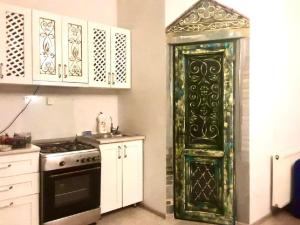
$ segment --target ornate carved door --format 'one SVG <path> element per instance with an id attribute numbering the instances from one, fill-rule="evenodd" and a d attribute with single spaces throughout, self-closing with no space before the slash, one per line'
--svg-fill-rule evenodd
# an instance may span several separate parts
<path id="1" fill-rule="evenodd" d="M 233 208 L 234 194 L 234 141 L 233 110 L 234 74 L 235 48 L 234 41 L 204 43 L 189 45 L 179 45 L 174 47 L 174 145 L 175 185 L 174 189 L 175 211 L 175 217 L 179 219 L 193 220 L 217 224 L 234 224 L 234 212 Z"/>

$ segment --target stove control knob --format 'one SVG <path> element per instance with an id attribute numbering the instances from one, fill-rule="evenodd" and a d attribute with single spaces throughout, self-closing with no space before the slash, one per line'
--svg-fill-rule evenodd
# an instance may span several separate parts
<path id="1" fill-rule="evenodd" d="M 81 163 L 85 163 L 85 158 L 82 158 L 81 161 Z"/>
<path id="2" fill-rule="evenodd" d="M 60 167 L 61 165 L 61 167 L 65 165 L 66 164 L 65 161 L 61 161 L 59 164 Z"/>
<path id="3" fill-rule="evenodd" d="M 89 156 L 87 159 L 87 162 L 90 162 L 91 158 Z"/>
<path id="4" fill-rule="evenodd" d="M 97 159 L 97 157 L 92 157 L 92 161 L 96 161 Z"/>

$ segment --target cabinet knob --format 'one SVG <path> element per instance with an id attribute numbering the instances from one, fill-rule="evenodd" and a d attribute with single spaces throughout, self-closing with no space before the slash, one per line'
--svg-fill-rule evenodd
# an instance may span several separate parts
<path id="1" fill-rule="evenodd" d="M 108 72 L 108 83 L 110 86 L 111 82 L 111 74 L 112 73 Z"/>
<path id="2" fill-rule="evenodd" d="M 7 207 L 12 207 L 14 203 L 12 202 L 10 202 L 10 204 L 2 206 L 0 206 L 0 209 L 9 208 Z"/>
<path id="3" fill-rule="evenodd" d="M 128 146 L 124 145 L 124 158 L 127 158 L 127 147 Z"/>
<path id="4" fill-rule="evenodd" d="M 62 65 L 60 64 L 58 64 L 58 75 L 60 79 L 62 77 L 61 68 L 62 70 Z"/>
<path id="5" fill-rule="evenodd" d="M 3 73 L 3 68 L 2 70 L 3 66 L 3 63 L 0 63 L 0 79 L 3 79 L 4 78 Z"/>
<path id="6" fill-rule="evenodd" d="M 115 85 L 115 74 L 114 73 L 110 73 L 112 74 L 111 78 L 112 76 L 112 84 Z"/>
<path id="7" fill-rule="evenodd" d="M 118 159 L 121 159 L 121 146 L 118 146 Z"/>
<path id="8" fill-rule="evenodd" d="M 68 65 L 64 64 L 64 78 L 67 78 L 67 66 Z"/>

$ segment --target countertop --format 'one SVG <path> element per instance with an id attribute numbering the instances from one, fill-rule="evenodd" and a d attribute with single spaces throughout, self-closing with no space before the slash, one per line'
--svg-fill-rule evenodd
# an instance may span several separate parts
<path id="1" fill-rule="evenodd" d="M 80 140 L 87 142 L 101 144 L 106 144 L 122 142 L 132 141 L 139 140 L 144 140 L 145 138 L 145 136 L 141 135 L 134 135 L 136 134 L 128 135 L 127 134 L 123 136 L 119 136 L 108 138 L 98 138 L 94 136 L 86 136 L 76 137 Z"/>
<path id="2" fill-rule="evenodd" d="M 30 145 L 26 148 L 15 149 L 7 151 L 0 151 L 0 156 L 10 155 L 17 154 L 21 154 L 34 152 L 38 152 L 40 151 L 40 147 L 39 147 L 35 145 L 32 144 Z"/>

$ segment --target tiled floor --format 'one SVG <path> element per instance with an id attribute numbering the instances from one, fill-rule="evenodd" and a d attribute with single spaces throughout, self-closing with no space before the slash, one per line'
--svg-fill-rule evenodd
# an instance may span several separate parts
<path id="1" fill-rule="evenodd" d="M 101 220 L 99 221 L 97 225 L 209 225 L 202 223 L 185 221 L 170 219 L 165 220 L 140 207 L 131 207 L 124 209 L 103 215 Z M 286 212 L 281 212 L 273 217 L 266 220 L 260 225 L 300 225 L 300 220 L 293 217 Z"/>

